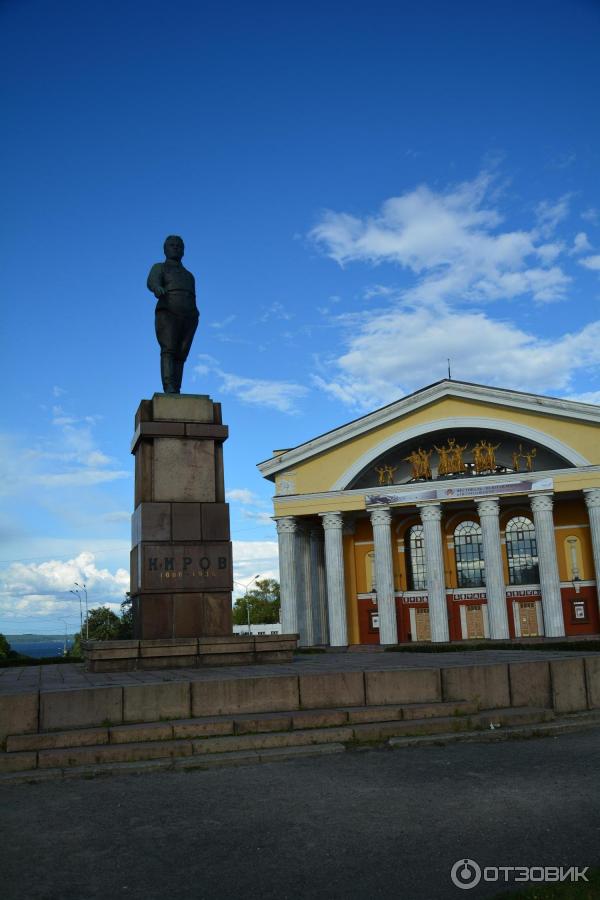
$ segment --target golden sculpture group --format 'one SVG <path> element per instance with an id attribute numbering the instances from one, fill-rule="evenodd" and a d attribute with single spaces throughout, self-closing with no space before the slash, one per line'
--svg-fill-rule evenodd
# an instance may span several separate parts
<path id="1" fill-rule="evenodd" d="M 478 475 L 494 473 L 498 471 L 506 471 L 506 467 L 496 463 L 496 452 L 502 444 L 493 445 L 490 441 L 480 439 L 472 449 L 473 463 L 463 462 L 463 454 L 469 449 L 467 444 L 460 446 L 454 438 L 449 438 L 446 445 L 440 447 L 433 445 L 439 456 L 437 477 L 472 473 Z M 411 464 L 411 480 L 431 480 L 433 476 L 430 461 L 434 449 L 426 451 L 420 447 L 412 450 L 405 460 Z M 512 453 L 512 468 L 513 472 L 526 471 L 533 472 L 533 461 L 537 452 L 536 447 L 525 451 L 520 443 L 518 450 Z M 394 483 L 394 476 L 397 466 L 384 465 L 375 468 L 379 485 L 390 485 Z"/>
<path id="2" fill-rule="evenodd" d="M 530 448 L 529 452 L 523 452 L 522 446 L 520 443 L 518 454 L 516 451 L 512 453 L 513 468 L 516 472 L 520 471 L 520 460 L 523 459 L 525 463 L 525 470 L 530 472 L 533 471 L 533 460 L 535 457 L 537 452 L 536 448 Z"/>

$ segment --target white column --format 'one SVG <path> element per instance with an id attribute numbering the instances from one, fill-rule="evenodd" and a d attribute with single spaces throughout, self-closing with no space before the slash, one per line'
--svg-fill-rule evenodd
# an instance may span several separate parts
<path id="1" fill-rule="evenodd" d="M 544 632 L 547 637 L 565 636 L 565 632 L 561 598 L 559 573 L 556 552 L 553 515 L 553 500 L 551 494 L 529 494 L 534 520 L 539 566 L 540 584 L 544 617 Z"/>
<path id="2" fill-rule="evenodd" d="M 310 569 L 311 565 L 310 548 L 310 535 L 308 529 L 299 524 L 296 534 L 297 595 L 297 611 L 299 642 L 299 646 L 314 646 L 312 587 Z"/>
<path id="3" fill-rule="evenodd" d="M 373 532 L 375 560 L 375 582 L 379 620 L 379 628 L 380 644 L 397 644 L 398 640 L 393 569 L 393 564 L 391 538 L 391 513 L 388 507 L 372 510 L 370 514 Z"/>
<path id="4" fill-rule="evenodd" d="M 325 559 L 330 646 L 348 646 L 345 592 L 344 564 L 342 534 L 343 521 L 341 512 L 320 513 L 322 518 L 325 537 Z"/>
<path id="5" fill-rule="evenodd" d="M 588 512 L 592 544 L 597 596 L 600 607 L 600 489 L 588 489 L 583 491 Z"/>
<path id="6" fill-rule="evenodd" d="M 490 630 L 490 638 L 498 640 L 509 639 L 509 627 L 506 603 L 506 589 L 504 579 L 504 572 L 501 553 L 501 542 L 499 522 L 499 502 L 497 498 L 487 498 L 483 500 L 476 501 L 481 527 L 484 559 L 485 563 L 485 579 Z"/>
<path id="7" fill-rule="evenodd" d="M 296 543 L 297 521 L 292 515 L 276 519 L 279 545 L 279 561 L 281 604 L 281 617 L 282 633 L 287 634 L 298 634 L 297 596 L 298 591 L 297 578 Z"/>
<path id="8" fill-rule="evenodd" d="M 321 526 L 313 526 L 310 531 L 311 581 L 311 592 L 313 604 L 313 615 L 314 637 L 315 644 L 325 644 L 329 643 L 327 613 L 327 600 L 325 576 L 324 533 Z"/>
<path id="9" fill-rule="evenodd" d="M 441 503 L 425 503 L 418 504 L 424 531 L 424 544 L 427 573 L 427 584 L 429 605 L 431 636 L 432 642 L 449 642 L 448 614 L 447 613 L 445 576 L 441 526 Z"/>

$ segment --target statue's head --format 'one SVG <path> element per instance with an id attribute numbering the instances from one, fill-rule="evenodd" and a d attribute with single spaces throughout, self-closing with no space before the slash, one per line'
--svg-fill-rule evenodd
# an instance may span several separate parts
<path id="1" fill-rule="evenodd" d="M 173 259 L 179 261 L 181 260 L 184 254 L 184 243 L 182 237 L 175 235 L 170 235 L 165 239 L 164 246 L 164 251 L 166 259 Z"/>

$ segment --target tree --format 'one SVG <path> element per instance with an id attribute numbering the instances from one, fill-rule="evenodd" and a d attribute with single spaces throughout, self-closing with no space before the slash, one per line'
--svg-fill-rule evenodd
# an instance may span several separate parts
<path id="1" fill-rule="evenodd" d="M 133 638 L 133 616 L 132 601 L 129 592 L 127 592 L 124 599 L 121 604 L 121 612 L 119 638 L 123 640 Z"/>
<path id="2" fill-rule="evenodd" d="M 8 658 L 11 654 L 11 650 L 10 645 L 8 641 L 4 635 L 0 632 L 0 659 L 4 659 Z"/>
<path id="3" fill-rule="evenodd" d="M 248 605 L 250 609 L 250 624 L 273 624 L 279 622 L 280 606 L 280 586 L 278 581 L 274 579 L 263 579 L 257 581 L 254 588 L 235 601 L 233 609 L 233 622 L 237 625 L 243 625 L 248 623 Z"/>
<path id="4" fill-rule="evenodd" d="M 84 620 L 83 627 L 83 632 L 84 640 L 96 641 L 117 640 L 121 638 L 121 624 L 122 620 L 111 610 L 107 607 L 98 607 L 91 610 Z M 69 655 L 81 657 L 81 634 L 77 633 L 74 637 L 73 645 Z"/>

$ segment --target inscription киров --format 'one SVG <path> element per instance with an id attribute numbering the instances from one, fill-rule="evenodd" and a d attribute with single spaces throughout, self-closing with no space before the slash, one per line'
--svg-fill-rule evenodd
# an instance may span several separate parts
<path id="1" fill-rule="evenodd" d="M 183 545 L 167 547 L 159 545 L 144 545 L 140 570 L 142 590 L 161 590 L 168 584 L 170 589 L 192 590 L 197 589 L 232 589 L 231 550 L 228 543 L 224 543 L 189 546 Z"/>

